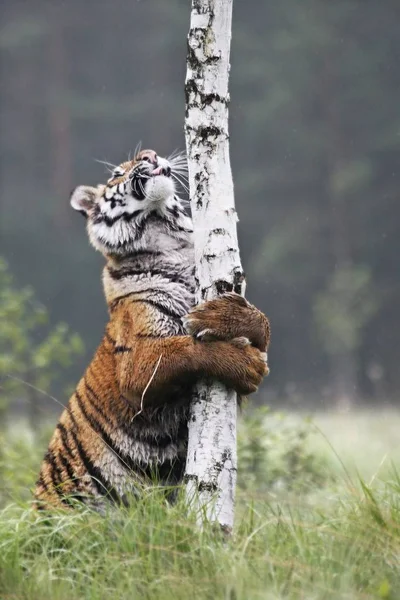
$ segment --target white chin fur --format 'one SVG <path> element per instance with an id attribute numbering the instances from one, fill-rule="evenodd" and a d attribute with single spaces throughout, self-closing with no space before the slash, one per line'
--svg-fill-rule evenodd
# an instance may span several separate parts
<path id="1" fill-rule="evenodd" d="M 159 176 L 153 177 L 148 180 L 145 185 L 146 198 L 145 202 L 164 202 L 170 197 L 174 195 L 175 191 L 175 187 L 173 178 L 160 175 Z"/>
<path id="2" fill-rule="evenodd" d="M 98 250 L 105 253 L 109 252 L 112 246 L 118 254 L 118 248 L 122 245 L 128 245 L 135 239 L 136 231 L 136 223 L 141 221 L 141 217 L 155 209 L 160 208 L 175 194 L 175 186 L 172 178 L 160 175 L 148 179 L 145 184 L 145 190 L 146 196 L 144 200 L 138 200 L 132 197 L 132 195 L 125 196 L 123 206 L 113 206 L 111 202 L 101 199 L 100 203 L 101 207 L 101 213 L 109 218 L 114 219 L 123 214 L 132 214 L 138 212 L 142 213 L 132 221 L 127 222 L 123 219 L 117 219 L 113 225 L 109 227 L 105 222 L 93 224 L 89 219 L 88 224 L 89 237 L 93 246 Z"/>

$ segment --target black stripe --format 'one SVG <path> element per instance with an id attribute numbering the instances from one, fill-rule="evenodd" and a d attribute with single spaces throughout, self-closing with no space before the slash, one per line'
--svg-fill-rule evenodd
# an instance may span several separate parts
<path id="1" fill-rule="evenodd" d="M 128 276 L 139 275 L 143 275 L 143 269 L 138 269 L 122 268 L 118 270 L 108 267 L 108 271 L 112 279 L 117 280 L 119 280 L 123 278 Z"/>
<path id="2" fill-rule="evenodd" d="M 172 333 L 168 335 L 147 334 L 141 333 L 135 333 L 137 334 L 132 334 L 134 338 L 135 337 L 141 339 L 161 339 L 169 337 L 173 337 L 175 334 Z"/>
<path id="3" fill-rule="evenodd" d="M 71 481 L 75 481 L 76 478 L 70 463 L 66 457 L 62 454 L 60 452 L 59 457 L 61 462 L 66 471 L 68 476 Z"/>
<path id="4" fill-rule="evenodd" d="M 103 238 L 100 239 L 101 244 L 110 250 L 110 252 L 117 249 L 120 250 L 131 245 L 132 241 L 133 240 L 127 240 L 122 242 L 112 243 L 111 243 L 107 240 Z"/>
<path id="5" fill-rule="evenodd" d="M 56 428 L 60 433 L 63 445 L 65 449 L 71 458 L 73 458 L 72 450 L 71 449 L 68 442 L 68 436 L 66 428 L 60 423 L 58 423 L 56 427 Z"/>
<path id="6" fill-rule="evenodd" d="M 179 224 L 174 224 L 173 227 L 175 230 L 187 233 L 193 233 L 193 229 L 188 229 L 178 225 Z"/>
<path id="7" fill-rule="evenodd" d="M 91 405 L 94 406 L 97 411 L 106 422 L 109 422 L 109 417 L 106 411 L 104 411 L 102 407 L 104 404 L 104 398 L 99 396 L 93 387 L 88 383 L 87 378 L 87 374 L 90 374 L 93 380 L 95 386 L 98 388 L 98 380 L 96 375 L 92 368 L 90 364 L 84 378 L 84 383 L 86 388 L 90 393 L 96 402 L 90 402 Z M 105 400 L 109 402 L 110 398 L 106 396 Z M 90 401 L 90 398 L 87 399 Z"/>
<path id="8" fill-rule="evenodd" d="M 127 353 L 132 351 L 132 348 L 124 346 L 115 346 L 114 351 L 114 353 Z"/>
<path id="9" fill-rule="evenodd" d="M 119 499 L 118 495 L 115 491 L 104 478 L 100 469 L 94 465 L 86 453 L 82 445 L 75 432 L 73 430 L 71 433 L 78 453 L 87 473 L 89 474 L 99 494 L 103 496 L 109 496 L 114 502 L 118 503 Z"/>
<path id="10" fill-rule="evenodd" d="M 84 406 L 82 398 L 78 392 L 75 392 L 75 396 L 77 400 L 78 406 L 83 416 L 89 424 L 94 431 L 102 438 L 107 445 L 109 447 L 118 455 L 117 449 L 115 448 L 114 443 L 99 421 L 95 419 L 93 415 L 89 414 Z M 107 419 L 102 411 L 92 404 L 101 416 L 107 421 Z"/>
<path id="11" fill-rule="evenodd" d="M 35 485 L 38 486 L 42 486 L 46 492 L 47 490 L 48 492 L 48 486 L 44 480 L 43 475 L 44 474 L 40 473 L 39 477 L 37 480 Z"/>
<path id="12" fill-rule="evenodd" d="M 123 215 L 122 216 L 124 221 L 128 223 L 133 219 L 142 214 L 143 210 L 137 210 L 132 213 L 123 213 Z"/>
<path id="13" fill-rule="evenodd" d="M 125 223 L 129 223 L 143 213 L 143 210 L 138 210 L 131 213 L 125 212 L 115 217 L 110 217 L 101 213 L 92 221 L 96 224 L 100 224 L 105 223 L 108 227 L 112 227 L 116 222 L 122 219 Z M 165 222 L 165 219 L 154 211 L 146 214 L 141 221 L 136 224 L 134 231 L 132 231 L 133 239 L 137 241 L 141 238 L 148 224 L 152 222 Z M 169 222 L 169 225 L 175 226 L 176 225 Z"/>
<path id="14" fill-rule="evenodd" d="M 117 216 L 118 217 L 110 217 L 101 213 L 94 219 L 93 220 L 93 224 L 105 224 L 109 227 L 110 227 L 122 218 L 122 214 Z"/>
<path id="15" fill-rule="evenodd" d="M 103 440 L 107 446 L 114 454 L 124 468 L 131 469 L 131 462 L 130 458 L 126 456 L 118 450 L 113 441 L 103 428 L 100 423 L 89 414 L 84 407 L 80 395 L 75 392 L 75 396 L 77 399 L 79 407 L 83 416 L 87 421 L 91 427 Z M 109 486 L 107 486 L 100 470 L 92 464 L 88 456 L 84 453 L 85 456 L 80 456 L 88 472 L 92 477 L 96 477 L 106 489 L 100 490 L 98 484 L 96 487 L 102 495 L 109 494 L 114 501 L 119 501 L 119 495 Z M 90 461 L 91 467 L 87 466 Z M 81 453 L 78 448 L 79 455 L 81 455 Z"/>
<path id="16" fill-rule="evenodd" d="M 154 250 L 138 249 L 134 251 L 135 252 L 131 255 L 131 259 L 132 258 L 142 257 L 142 259 L 147 255 L 150 257 L 155 257 L 160 256 L 164 254 L 163 252 L 159 250 Z"/>
<path id="17" fill-rule="evenodd" d="M 52 492 L 54 491 L 60 499 L 63 504 L 70 505 L 68 498 L 66 498 L 59 484 L 55 484 L 53 480 L 53 485 L 51 491 Z M 39 478 L 36 483 L 36 486 L 42 486 L 46 492 L 50 492 L 49 487 L 44 480 L 42 474 L 40 474 Z M 46 510 L 47 507 L 46 502 L 47 501 L 39 499 L 36 500 L 36 506 L 38 510 Z"/>
<path id="18" fill-rule="evenodd" d="M 134 296 L 144 294 L 153 295 L 157 295 L 159 299 L 157 300 L 148 297 L 132 300 L 132 302 L 145 302 L 151 304 L 156 307 L 162 312 L 168 316 L 175 318 L 181 318 L 179 314 L 165 307 L 162 303 L 162 298 L 167 302 L 174 299 L 168 291 L 155 287 L 150 287 L 142 290 L 138 290 L 132 291 L 128 293 L 118 297 L 113 300 L 110 305 L 110 309 L 113 310 L 118 303 L 123 300 Z"/>
<path id="19" fill-rule="evenodd" d="M 145 230 L 149 222 L 150 223 L 153 219 L 154 213 L 152 212 L 145 216 L 147 217 L 143 219 L 138 223 L 136 225 L 134 238 L 136 242 L 138 240 L 142 237 Z"/>
<path id="20" fill-rule="evenodd" d="M 104 224 L 108 226 L 108 227 L 112 227 L 116 222 L 122 219 L 124 222 L 129 223 L 133 219 L 143 212 L 142 210 L 138 210 L 131 213 L 123 212 L 117 216 L 113 217 L 100 213 L 93 221 L 94 224 Z"/>
<path id="21" fill-rule="evenodd" d="M 177 205 L 172 206 L 174 207 L 167 206 L 166 208 L 168 213 L 170 213 L 175 219 L 179 218 L 180 214 L 182 214 Z"/>
<path id="22" fill-rule="evenodd" d="M 113 300 L 109 306 L 110 310 L 112 310 L 123 300 L 130 297 L 137 292 L 129 292 L 129 293 L 122 295 L 117 298 Z M 140 300 L 143 301 L 145 300 Z"/>
<path id="23" fill-rule="evenodd" d="M 153 300 L 147 299 L 143 300 L 134 300 L 130 301 L 133 303 L 142 302 L 148 303 L 150 305 L 154 306 L 158 311 L 171 318 L 175 320 L 179 320 L 181 323 L 182 316 Z"/>
<path id="24" fill-rule="evenodd" d="M 44 459 L 47 464 L 51 467 L 51 477 L 54 491 L 56 492 L 59 497 L 64 496 L 61 485 L 63 482 L 62 472 L 60 468 L 57 464 L 56 458 L 53 453 L 49 450 L 46 454 Z"/>
<path id="25" fill-rule="evenodd" d="M 137 241 L 143 236 L 145 229 L 150 221 L 154 219 L 153 213 L 149 213 L 140 223 L 137 223 L 135 228 L 130 239 L 122 241 L 123 242 L 112 243 L 105 239 L 101 238 L 101 243 L 112 252 L 114 250 L 120 250 L 127 247 L 130 248 L 133 242 Z M 112 219 L 108 218 L 109 223 L 105 223 L 110 226 L 122 217 Z M 98 217 L 95 223 L 102 223 L 103 221 Z M 127 222 L 132 219 L 123 218 L 125 222 Z M 156 253 L 148 253 L 154 256 Z M 135 217 L 135 212 L 131 214 Z M 138 253 L 136 250 L 135 257 Z"/>
<path id="26" fill-rule="evenodd" d="M 118 503 L 118 496 L 115 490 L 111 489 L 108 483 L 103 477 L 100 469 L 95 466 L 85 451 L 74 429 L 71 429 L 71 434 L 77 451 L 86 471 L 90 476 L 99 494 L 103 496 L 108 495 Z M 69 407 L 67 409 L 72 422 L 75 428 L 77 428 L 77 424 L 72 412 Z"/>
<path id="27" fill-rule="evenodd" d="M 96 373 L 93 371 L 92 364 L 90 364 L 86 372 L 85 376 L 84 381 L 86 381 L 86 375 L 90 373 L 91 376 L 95 384 L 98 384 L 98 381 Z M 94 389 L 90 387 L 90 390 L 97 400 L 100 401 L 100 399 L 94 391 Z"/>
<path id="28" fill-rule="evenodd" d="M 94 390 L 87 381 L 86 376 L 84 379 L 84 383 L 87 390 L 96 402 L 91 401 L 89 397 L 88 396 L 88 400 L 93 407 L 95 408 L 102 418 L 106 421 L 108 421 L 108 416 L 103 410 L 101 406 L 102 402 L 100 398 Z"/>
<path id="29" fill-rule="evenodd" d="M 140 290 L 134 290 L 124 295 L 117 298 L 116 300 L 119 300 L 126 297 L 141 294 L 158 294 L 170 296 L 170 294 L 164 290 L 157 287 L 150 287 Z"/>
<path id="30" fill-rule="evenodd" d="M 126 277 L 135 276 L 146 275 L 151 277 L 154 276 L 160 276 L 169 281 L 175 283 L 181 283 L 188 286 L 190 275 L 188 275 L 186 279 L 181 273 L 172 273 L 166 270 L 160 269 L 155 269 L 132 268 L 126 267 L 118 270 L 108 267 L 108 271 L 112 279 L 116 280 L 120 280 Z"/>
<path id="31" fill-rule="evenodd" d="M 153 300 L 147 299 L 132 299 L 130 303 L 143 303 L 148 304 L 156 308 L 158 311 L 172 319 L 181 323 L 182 316 L 172 311 L 166 307 L 159 303 Z M 119 302 L 134 295 L 136 292 L 132 292 L 119 297 L 111 303 L 109 307 L 111 311 L 115 309 Z"/>

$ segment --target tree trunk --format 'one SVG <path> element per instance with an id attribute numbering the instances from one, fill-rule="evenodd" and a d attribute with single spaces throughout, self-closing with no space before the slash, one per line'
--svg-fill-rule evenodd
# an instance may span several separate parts
<path id="1" fill-rule="evenodd" d="M 327 153 L 326 177 L 327 187 L 327 198 L 329 203 L 331 243 L 334 271 L 339 271 L 353 267 L 351 241 L 351 230 L 349 210 L 349 201 L 344 190 L 338 189 L 336 181 L 341 172 L 348 165 L 351 158 L 349 151 L 350 146 L 342 120 L 336 96 L 336 91 L 340 86 L 336 56 L 328 55 L 324 63 L 324 72 L 323 81 L 325 118 L 329 133 L 330 144 Z M 334 399 L 339 410 L 347 410 L 354 404 L 357 393 L 357 358 L 354 349 L 343 348 L 342 352 L 337 354 L 330 354 L 330 359 L 334 390 Z M 344 293 L 340 303 L 345 307 L 349 304 L 346 294 Z"/>
<path id="2" fill-rule="evenodd" d="M 240 261 L 236 227 L 237 217 L 234 205 L 233 185 L 229 155 L 228 114 L 228 88 L 232 6 L 232 0 L 193 0 L 189 35 L 186 83 L 186 114 L 185 129 L 188 160 L 191 206 L 194 226 L 197 297 L 198 302 L 209 300 L 226 291 L 244 292 L 245 280 Z M 185 479 L 187 495 L 191 504 L 198 512 L 199 523 L 206 519 L 218 522 L 224 530 L 230 531 L 233 525 L 234 513 L 234 499 L 237 467 L 236 448 L 236 423 L 237 395 L 217 382 L 211 384 L 201 383 L 197 386 L 192 403 L 189 424 L 189 440 Z"/>
<path id="3" fill-rule="evenodd" d="M 72 187 L 72 163 L 71 120 L 67 97 L 68 91 L 68 60 L 65 42 L 65 32 L 68 22 L 64 3 L 52 7 L 52 20 L 51 36 L 49 40 L 49 78 L 51 83 L 50 92 L 51 92 L 48 115 L 51 138 L 51 153 L 50 158 L 52 162 L 51 172 L 53 197 L 59 200 L 56 215 L 56 222 L 59 227 L 60 231 L 64 231 L 65 225 L 70 219 L 70 208 L 65 199 L 69 194 Z"/>

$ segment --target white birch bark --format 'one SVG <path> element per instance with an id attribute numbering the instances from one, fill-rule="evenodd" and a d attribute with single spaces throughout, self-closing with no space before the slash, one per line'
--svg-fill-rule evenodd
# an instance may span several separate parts
<path id="1" fill-rule="evenodd" d="M 228 114 L 228 88 L 232 9 L 232 0 L 193 0 L 189 33 L 186 84 L 186 115 L 185 128 L 189 173 L 190 196 L 195 236 L 195 256 L 198 293 L 197 302 L 209 300 L 226 291 L 244 292 L 245 282 L 239 255 L 236 225 L 237 217 L 234 205 L 233 185 L 229 155 Z M 217 522 L 229 532 L 233 525 L 237 465 L 236 448 L 236 425 L 237 403 L 236 393 L 227 390 L 222 384 L 216 382 L 211 385 L 199 384 L 193 398 L 189 423 L 189 439 L 185 481 L 187 496 L 198 512 L 200 523 L 204 518 Z"/>

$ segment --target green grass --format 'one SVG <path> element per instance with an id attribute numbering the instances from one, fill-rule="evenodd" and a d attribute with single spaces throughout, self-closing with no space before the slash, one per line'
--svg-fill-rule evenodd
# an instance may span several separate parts
<path id="1" fill-rule="evenodd" d="M 84 510 L 67 514 L 37 515 L 29 509 L 27 488 L 33 482 L 39 450 L 33 438 L 8 434 L 3 447 L 3 508 L 0 512 L 0 600 L 63 600 L 182 599 L 239 600 L 291 598 L 332 599 L 400 598 L 400 480 L 395 467 L 399 450 L 396 436 L 391 437 L 382 425 L 382 416 L 363 414 L 346 416 L 316 417 L 317 425 L 329 439 L 334 439 L 335 452 L 319 432 L 306 437 L 307 448 L 294 445 L 290 436 L 290 452 L 281 452 L 278 459 L 267 445 L 266 453 L 277 474 L 275 482 L 268 478 L 269 491 L 261 480 L 251 483 L 241 475 L 235 532 L 228 541 L 210 527 L 200 532 L 192 515 L 188 515 L 182 502 L 172 507 L 166 505 L 159 490 L 149 490 L 144 497 L 128 510 L 110 512 L 105 518 Z M 282 464 L 295 465 L 292 482 L 282 476 Z M 390 427 L 399 431 L 400 417 L 393 413 L 388 421 Z M 357 431 L 357 446 L 352 448 L 353 431 Z M 310 463 L 310 455 L 320 459 Z M 249 466 L 244 455 L 243 468 Z M 294 447 L 298 456 L 293 463 Z M 298 429 L 296 421 L 289 428 Z M 278 469 L 272 461 L 280 461 Z"/>

